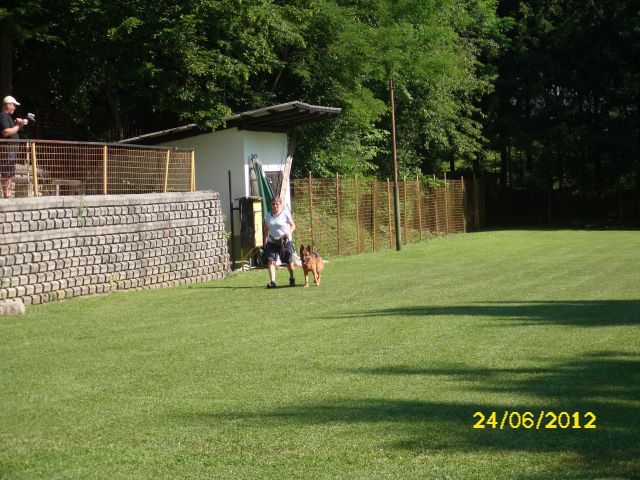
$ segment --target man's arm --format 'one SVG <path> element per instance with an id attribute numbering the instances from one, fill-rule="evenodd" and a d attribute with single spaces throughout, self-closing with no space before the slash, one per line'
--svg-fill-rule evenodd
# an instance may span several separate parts
<path id="1" fill-rule="evenodd" d="M 6 138 L 11 136 L 15 134 L 24 126 L 28 123 L 28 120 L 19 118 L 15 120 L 15 125 L 13 126 L 6 125 L 5 117 L 3 115 L 1 128 L 3 129 L 1 131 L 2 136 Z"/>

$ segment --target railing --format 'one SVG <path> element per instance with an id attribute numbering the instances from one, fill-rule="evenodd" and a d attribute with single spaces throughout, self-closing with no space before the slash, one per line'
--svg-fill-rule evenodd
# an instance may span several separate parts
<path id="1" fill-rule="evenodd" d="M 7 177 L 8 166 L 15 164 L 14 180 L 16 196 L 123 194 L 132 194 L 195 191 L 195 157 L 193 149 L 185 149 L 99 143 L 40 140 L 0 140 L 0 171 Z"/>

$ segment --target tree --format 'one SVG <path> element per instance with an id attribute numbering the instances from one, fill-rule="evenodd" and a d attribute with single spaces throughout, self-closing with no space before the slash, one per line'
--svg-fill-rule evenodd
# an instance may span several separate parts
<path id="1" fill-rule="evenodd" d="M 153 130 L 191 121 L 213 129 L 230 113 L 296 99 L 318 104 L 343 107 L 344 114 L 335 122 L 303 128 L 297 154 L 297 172 L 312 170 L 317 174 L 340 174 L 390 175 L 388 77 L 393 73 L 397 86 L 399 160 L 401 171 L 413 174 L 418 167 L 427 172 L 465 167 L 475 160 L 484 143 L 479 99 L 491 89 L 493 74 L 486 61 L 497 44 L 499 29 L 494 0 L 264 0 L 159 0 L 149 1 L 51 0 L 41 3 L 23 24 L 24 34 L 15 49 L 16 93 L 33 105 L 54 110 L 82 127 L 80 138 L 101 139 L 111 129 L 117 138 L 134 129 Z M 20 12 L 16 8 L 3 10 L 15 17 Z"/>
<path id="2" fill-rule="evenodd" d="M 34 103 L 51 105 L 76 122 L 86 125 L 85 135 L 90 138 L 100 137 L 110 126 L 116 130 L 174 125 L 178 121 L 194 121 L 213 129 L 232 111 L 259 101 L 260 96 L 250 89 L 249 78 L 270 74 L 280 64 L 277 51 L 286 49 L 289 44 L 299 45 L 301 40 L 292 28 L 293 22 L 284 18 L 297 8 L 280 8 L 267 1 L 228 1 L 208 0 L 180 3 L 164 0 L 138 2 L 86 0 L 50 0 L 42 12 L 51 33 L 46 37 L 34 37 L 17 51 L 19 87 L 25 97 L 33 98 Z"/>
<path id="3" fill-rule="evenodd" d="M 320 94 L 333 93 L 331 99 L 346 110 L 342 119 L 323 131 L 329 138 L 322 149 L 311 146 L 308 167 L 320 173 L 338 172 L 349 174 L 354 172 L 390 175 L 388 80 L 393 73 L 398 89 L 399 164 L 404 173 L 414 174 L 418 167 L 428 171 L 441 171 L 443 159 L 450 165 L 458 161 L 472 161 L 483 144 L 479 98 L 490 90 L 493 72 L 480 63 L 480 56 L 496 49 L 500 25 L 496 17 L 494 1 L 465 2 L 462 6 L 458 1 L 412 1 L 394 2 L 381 0 L 361 6 L 358 2 L 328 2 L 317 22 L 322 22 L 324 28 L 316 28 L 313 32 L 330 32 L 330 36 L 322 36 L 317 44 L 322 55 L 317 55 L 312 70 L 322 74 Z"/>
<path id="4" fill-rule="evenodd" d="M 500 74 L 494 99 L 491 128 L 495 141 L 494 146 L 502 152 L 502 177 L 515 187 L 549 191 L 556 190 L 585 199 L 615 197 L 640 191 L 638 172 L 639 132 L 639 72 L 638 65 L 640 21 L 637 15 L 637 2 L 586 2 L 550 0 L 522 1 L 502 0 L 501 13 L 514 19 L 510 34 L 510 47 L 500 59 L 499 70 Z M 521 166 L 511 159 L 523 156 L 525 160 Z"/>

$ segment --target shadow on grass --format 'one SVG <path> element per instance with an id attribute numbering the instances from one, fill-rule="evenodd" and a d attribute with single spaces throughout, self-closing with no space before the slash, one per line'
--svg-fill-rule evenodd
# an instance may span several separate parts
<path id="1" fill-rule="evenodd" d="M 495 393 L 524 395 L 542 402 L 514 406 L 496 405 L 483 409 L 476 406 L 474 411 L 531 411 L 537 414 L 541 411 L 580 413 L 579 417 L 584 427 L 585 412 L 593 412 L 597 418 L 595 430 L 573 429 L 514 430 L 486 429 L 464 434 L 459 425 L 455 426 L 467 446 L 501 450 L 553 451 L 574 453 L 569 456 L 563 469 L 555 473 L 563 478 L 591 478 L 603 475 L 624 478 L 640 478 L 640 361 L 640 356 L 622 352 L 594 352 L 574 361 L 562 363 L 553 368 L 507 369 L 465 368 L 427 369 L 397 366 L 350 370 L 351 373 L 370 375 L 396 376 L 417 375 L 426 377 L 443 376 L 472 390 Z M 419 435 L 396 445 L 403 448 L 418 449 L 424 447 L 424 439 Z M 547 473 L 534 478 L 549 478 Z M 444 412 L 457 413 L 446 408 Z M 551 417 L 542 417 L 548 422 Z"/>
<path id="2" fill-rule="evenodd" d="M 519 226 L 491 227 L 483 228 L 477 231 L 478 233 L 487 232 L 507 232 L 511 231 L 522 232 L 562 232 L 566 231 L 571 232 L 597 232 L 634 231 L 640 231 L 640 225 L 628 224 L 619 224 L 613 223 L 609 224 L 603 223 L 592 223 L 578 226 L 568 224 L 564 225 L 553 225 Z"/>
<path id="3" fill-rule="evenodd" d="M 268 290 L 265 283 L 264 285 L 246 286 L 238 286 L 220 285 L 213 283 L 209 283 L 207 284 L 195 284 L 188 286 L 188 289 L 220 289 L 241 290 L 245 289 L 260 290 Z M 293 286 L 290 286 L 286 283 L 282 283 L 275 289 L 279 291 L 285 290 L 289 290 L 293 288 L 299 288 L 304 287 L 304 283 L 299 283 Z"/>
<path id="4" fill-rule="evenodd" d="M 640 401 L 640 356 L 621 352 L 597 352 L 586 355 L 578 361 L 562 364 L 553 368 L 502 368 L 498 369 L 465 367 L 457 368 L 415 368 L 404 366 L 398 366 L 364 369 L 349 369 L 349 373 L 373 375 L 435 376 L 452 378 L 475 390 L 493 392 L 522 394 L 534 397 L 551 397 L 556 403 L 579 404 L 588 407 L 590 399 L 600 399 L 607 398 L 618 401 Z"/>
<path id="5" fill-rule="evenodd" d="M 508 320 L 512 320 L 524 325 L 547 324 L 568 325 L 590 327 L 631 325 L 640 324 L 640 300 L 601 300 L 599 301 L 565 301 L 491 302 L 479 304 L 451 306 L 423 306 L 392 308 L 349 313 L 338 317 L 343 318 L 376 317 L 385 316 L 467 316 L 490 317 Z"/>
<path id="6" fill-rule="evenodd" d="M 267 288 L 263 285 L 249 286 L 238 286 L 218 285 L 214 283 L 205 283 L 201 284 L 197 284 L 189 285 L 187 289 L 193 289 L 197 290 L 202 289 L 228 289 L 232 290 L 253 289 L 259 289 L 263 290 Z"/>
<path id="7" fill-rule="evenodd" d="M 592 478 L 596 477 L 637 478 L 640 474 L 640 356 L 611 352 L 597 352 L 550 368 L 508 369 L 477 368 L 460 366 L 452 368 L 416 368 L 409 366 L 394 366 L 366 369 L 350 369 L 345 371 L 361 376 L 379 376 L 382 383 L 389 376 L 423 376 L 427 387 L 430 377 L 439 376 L 449 377 L 453 397 L 458 388 L 463 399 L 465 391 L 480 391 L 527 396 L 530 400 L 525 403 L 477 404 L 461 401 L 438 402 L 368 397 L 340 399 L 312 404 L 296 405 L 258 413 L 235 412 L 224 414 L 181 415 L 179 421 L 211 422 L 249 420 L 251 425 L 274 428 L 298 425 L 302 427 L 326 424 L 356 429 L 364 427 L 363 438 L 374 447 L 413 451 L 417 454 L 439 452 L 486 452 L 488 462 L 492 454 L 497 463 L 504 452 L 554 453 L 553 460 L 542 458 L 538 474 L 517 478 Z M 568 428 L 543 428 L 550 425 L 551 417 L 544 416 L 539 429 L 510 428 L 508 422 L 500 429 L 501 419 L 505 412 L 532 412 L 536 419 L 541 412 L 569 412 L 570 427 L 576 424 L 574 413 L 578 412 L 580 429 Z M 472 428 L 477 419 L 473 415 L 480 410 L 488 418 L 492 412 L 497 412 L 497 426 L 483 429 Z M 590 418 L 584 415 L 588 411 L 596 415 L 595 429 L 583 428 Z M 519 416 L 507 417 L 517 426 Z"/>

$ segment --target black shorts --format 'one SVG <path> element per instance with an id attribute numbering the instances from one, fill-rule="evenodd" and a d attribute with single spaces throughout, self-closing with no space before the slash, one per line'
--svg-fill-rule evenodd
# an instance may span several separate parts
<path id="1" fill-rule="evenodd" d="M 269 241 L 266 243 L 265 252 L 268 261 L 277 261 L 278 257 L 283 264 L 287 264 L 292 263 L 293 251 L 293 246 L 290 240 L 285 241 L 273 243 Z"/>

